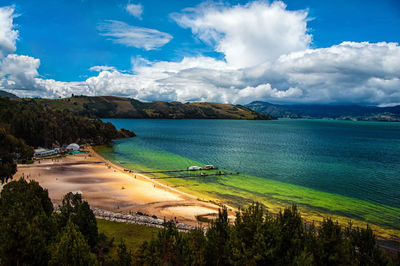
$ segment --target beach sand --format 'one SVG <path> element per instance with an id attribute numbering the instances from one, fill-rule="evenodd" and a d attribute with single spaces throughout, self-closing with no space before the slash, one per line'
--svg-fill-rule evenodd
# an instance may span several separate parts
<path id="1" fill-rule="evenodd" d="M 53 203 L 60 204 L 64 195 L 72 191 L 81 191 L 83 199 L 87 201 L 91 206 L 115 212 L 127 213 L 139 211 L 149 215 L 155 215 L 159 218 L 174 219 L 186 224 L 197 225 L 196 216 L 217 213 L 219 206 L 206 202 L 199 201 L 193 196 L 157 182 L 142 174 L 129 173 L 119 166 L 106 160 L 89 147 L 90 156 L 78 154 L 55 159 L 43 159 L 28 165 L 18 165 L 18 170 L 14 177 L 14 181 L 23 176 L 26 180 L 37 180 L 42 187 L 46 188 Z"/>

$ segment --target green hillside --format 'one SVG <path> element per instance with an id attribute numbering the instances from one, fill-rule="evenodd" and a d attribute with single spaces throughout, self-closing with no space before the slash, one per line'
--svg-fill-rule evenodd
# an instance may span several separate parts
<path id="1" fill-rule="evenodd" d="M 239 105 L 235 105 L 215 103 L 187 103 L 156 101 L 148 103 L 138 101 L 134 99 L 110 96 L 97 96 L 93 97 L 83 96 L 74 96 L 70 98 L 56 99 L 33 99 L 36 101 L 53 109 L 68 110 L 76 114 L 85 116 L 107 118 L 149 118 L 172 119 L 232 119 L 255 120 L 270 120 L 275 118 L 269 115 L 258 113 L 246 107 Z"/>

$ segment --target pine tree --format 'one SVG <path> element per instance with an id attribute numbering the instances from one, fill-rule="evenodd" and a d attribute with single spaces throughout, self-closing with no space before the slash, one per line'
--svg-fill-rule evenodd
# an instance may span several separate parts
<path id="1" fill-rule="evenodd" d="M 79 231 L 78 227 L 68 220 L 67 224 L 61 233 L 59 240 L 52 248 L 51 258 L 48 265 L 80 265 L 84 266 L 89 265 L 96 265 L 95 256 L 90 252 L 90 248 L 86 241 L 84 237 Z"/>
<path id="2" fill-rule="evenodd" d="M 95 216 L 90 208 L 89 204 L 85 201 L 82 201 L 82 196 L 79 194 L 73 194 L 71 192 L 65 195 L 61 206 L 60 207 L 59 222 L 60 226 L 65 226 L 68 220 L 71 220 L 74 224 L 78 226 L 79 230 L 84 236 L 91 248 L 94 248 L 97 242 L 98 235 L 97 222 Z"/>
<path id="3" fill-rule="evenodd" d="M 57 233 L 55 220 L 52 215 L 53 208 L 50 200 L 47 191 L 42 189 L 37 182 L 33 181 L 28 183 L 23 179 L 8 183 L 3 188 L 0 195 L 0 256 L 2 265 L 20 265 L 24 264 L 37 265 L 43 265 L 47 264 L 49 257 L 48 246 L 53 240 L 54 235 Z"/>
<path id="4" fill-rule="evenodd" d="M 115 265 L 124 266 L 128 266 L 132 265 L 132 253 L 131 251 L 127 249 L 126 245 L 123 239 L 121 239 L 119 244 L 117 248 L 117 259 L 114 263 Z"/>

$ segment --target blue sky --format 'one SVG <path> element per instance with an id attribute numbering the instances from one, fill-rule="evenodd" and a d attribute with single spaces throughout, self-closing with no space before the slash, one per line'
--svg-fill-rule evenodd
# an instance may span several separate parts
<path id="1" fill-rule="evenodd" d="M 133 88 L 124 90 L 121 95 L 147 100 L 192 100 L 196 101 L 241 102 L 260 99 L 274 102 L 351 103 L 390 105 L 400 102 L 399 92 L 394 89 L 400 75 L 396 65 L 385 65 L 375 71 L 380 75 L 364 71 L 368 68 L 363 62 L 349 70 L 354 76 L 349 77 L 344 66 L 335 64 L 334 69 L 344 76 L 326 83 L 314 81 L 331 76 L 332 66 L 320 66 L 323 56 L 330 56 L 336 52 L 353 54 L 355 49 L 363 56 L 381 52 L 391 61 L 398 53 L 388 54 L 378 43 L 384 42 L 388 51 L 397 50 L 400 31 L 400 2 L 396 0 L 342 0 L 328 1 L 306 0 L 287 0 L 274 7 L 274 1 L 232 1 L 220 2 L 184 1 L 120 1 L 114 0 L 102 1 L 96 0 L 57 1 L 3 0 L 0 6 L 12 8 L 12 29 L 18 32 L 18 37 L 15 41 L 14 60 L 3 59 L 3 89 L 25 96 L 59 97 L 66 96 L 71 92 L 99 95 L 108 94 L 118 94 L 121 88 L 109 89 L 106 84 L 130 84 Z M 311 64 L 314 70 L 301 70 L 302 76 L 312 71 L 313 81 L 294 78 L 300 74 L 276 78 L 276 73 L 294 71 L 294 66 L 300 62 L 298 57 L 292 58 L 295 53 L 312 49 L 313 54 L 303 53 L 301 60 L 317 60 Z M 18 73 L 12 73 L 9 61 L 18 62 L 29 59 L 32 73 L 24 78 L 33 80 L 25 84 L 16 78 Z M 243 19 L 242 25 L 257 19 L 257 29 L 248 34 L 241 32 L 247 28 L 230 28 L 230 21 L 237 19 Z M 190 80 L 197 79 L 196 84 L 188 85 L 190 91 L 182 91 L 175 88 L 182 86 L 183 76 L 190 72 Z M 122 30 L 126 35 L 144 31 L 146 40 L 116 37 Z M 200 77 L 204 71 L 222 72 L 210 82 Z M 241 80 L 228 84 L 223 81 L 228 72 Z M 295 41 L 280 34 L 285 30 L 299 34 Z M 331 87 L 333 83 L 343 87 L 337 97 Z M 262 59 L 254 60 L 253 49 L 259 49 Z M 256 4 L 265 9 L 267 15 L 257 14 Z M 323 76 L 315 77 L 321 68 L 330 68 Z M 198 87 L 208 87 L 198 95 L 191 95 Z M 134 14 L 128 11 L 129 4 L 141 10 Z M 171 65 L 174 69 L 174 76 L 165 76 Z M 264 69 L 262 73 L 253 74 L 255 67 Z M 168 78 L 168 82 L 154 85 L 160 79 Z M 275 39 L 286 47 L 280 49 L 279 44 L 271 44 Z M 210 24 L 207 20 L 214 14 L 215 21 Z M 93 71 L 94 66 L 110 67 Z M 378 91 L 371 91 L 373 87 L 384 86 Z M 360 81 L 349 85 L 347 79 Z M 228 25 L 219 25 L 216 21 L 225 21 Z M 233 46 L 243 46 L 242 50 L 234 50 Z M 277 36 L 263 36 L 264 31 Z M 332 49 L 344 42 L 352 43 Z M 49 85 L 49 80 L 54 80 L 58 84 Z M 389 43 L 395 43 L 394 48 L 388 48 Z M 193 62 L 182 62 L 189 57 Z M 88 82 L 92 77 L 100 80 Z M 205 70 L 194 73 L 192 69 Z M 271 26 L 282 22 L 283 26 Z M 357 46 L 366 41 L 361 49 Z M 336 64 L 352 62 L 345 60 Z M 135 62 L 140 64 L 135 71 Z M 233 97 L 240 92 L 242 97 Z M 22 54 L 30 58 L 21 59 Z M 157 74 L 150 77 L 149 72 Z M 41 62 L 32 62 L 35 58 Z"/>

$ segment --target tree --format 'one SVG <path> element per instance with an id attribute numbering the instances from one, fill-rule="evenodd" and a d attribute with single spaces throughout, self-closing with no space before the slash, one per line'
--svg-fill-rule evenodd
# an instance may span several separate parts
<path id="1" fill-rule="evenodd" d="M 365 229 L 357 227 L 353 229 L 350 224 L 350 227 L 346 229 L 346 234 L 349 239 L 351 246 L 353 258 L 359 265 L 384 265 L 388 263 L 387 257 L 385 257 L 376 240 L 376 238 L 371 229 L 368 225 Z"/>
<path id="2" fill-rule="evenodd" d="M 185 250 L 186 242 L 186 238 L 179 233 L 174 223 L 171 221 L 165 223 L 163 228 L 158 234 L 156 238 L 154 238 L 149 242 L 145 241 L 136 253 L 135 260 L 135 265 L 178 265 L 184 265 L 184 262 L 188 254 L 184 254 L 182 250 Z"/>
<path id="3" fill-rule="evenodd" d="M 96 263 L 95 256 L 90 252 L 90 248 L 86 241 L 84 237 L 79 231 L 78 227 L 73 223 L 69 220 L 63 230 L 59 238 L 59 241 L 53 246 L 50 260 L 48 265 L 80 265 L 84 266 L 89 265 L 95 265 Z"/>
<path id="4" fill-rule="evenodd" d="M 247 265 L 268 264 L 271 260 L 268 255 L 267 249 L 272 240 L 272 235 L 270 231 L 270 227 L 269 220 L 264 219 L 264 211 L 262 207 L 259 203 L 254 203 L 242 212 L 238 212 L 236 218 L 232 231 L 230 240 L 232 251 L 232 257 L 231 262 L 235 264 L 242 265 L 249 264 Z"/>
<path id="5" fill-rule="evenodd" d="M 126 245 L 123 239 L 121 239 L 119 244 L 117 248 L 117 260 L 115 261 L 115 265 L 124 266 L 128 266 L 132 265 L 132 253 L 131 251 L 127 249 Z"/>
<path id="6" fill-rule="evenodd" d="M 8 265 L 18 265 L 22 264 L 39 265 L 43 265 L 47 264 L 49 257 L 48 246 L 52 241 L 57 232 L 55 220 L 52 214 L 53 209 L 47 190 L 42 189 L 37 182 L 31 180 L 28 184 L 25 180 L 21 179 L 20 180 L 11 182 L 5 185 L 0 195 L 0 252 L 1 264 Z"/>
<path id="7" fill-rule="evenodd" d="M 25 161 L 29 159 L 33 156 L 33 149 L 26 145 L 24 141 L 15 137 L 8 133 L 5 127 L 0 127 L 0 180 L 2 184 L 8 181 L 8 179 L 12 179 L 13 175 L 16 173 L 17 169 L 16 160 Z"/>
<path id="8" fill-rule="evenodd" d="M 207 240 L 204 234 L 204 232 L 202 228 L 196 228 L 188 233 L 186 237 L 188 239 L 185 242 L 184 248 L 182 252 L 183 254 L 187 254 L 184 257 L 184 264 L 187 265 L 206 265 L 206 254 Z"/>
<path id="9" fill-rule="evenodd" d="M 287 208 L 280 212 L 275 220 L 274 224 L 275 228 L 273 229 L 275 236 L 274 236 L 276 243 L 274 243 L 273 251 L 274 255 L 273 256 L 277 259 L 279 264 L 287 265 L 294 260 L 299 256 L 303 256 L 302 253 L 305 247 L 306 234 L 302 219 L 296 205 L 293 205 L 289 208 Z"/>
<path id="10" fill-rule="evenodd" d="M 212 221 L 209 229 L 206 235 L 208 240 L 207 251 L 206 249 L 207 264 L 216 265 L 226 265 L 229 263 L 229 259 L 231 255 L 229 244 L 230 230 L 227 210 L 226 206 L 221 209 L 223 210 L 219 209 L 218 216 L 216 220 Z"/>
<path id="11" fill-rule="evenodd" d="M 71 192 L 65 195 L 60 208 L 59 220 L 60 226 L 65 226 L 70 219 L 74 224 L 78 226 L 79 230 L 84 236 L 91 248 L 94 248 L 97 242 L 98 236 L 97 222 L 95 216 L 90 208 L 89 204 L 85 201 L 82 201 L 82 196 L 79 194 L 74 194 Z"/>
<path id="12" fill-rule="evenodd" d="M 316 260 L 318 264 L 325 265 L 341 265 L 350 264 L 350 247 L 348 241 L 344 239 L 344 235 L 342 229 L 338 223 L 334 223 L 329 217 L 328 219 L 324 219 L 318 232 L 318 239 L 319 249 L 316 255 Z"/>

